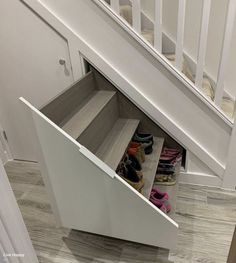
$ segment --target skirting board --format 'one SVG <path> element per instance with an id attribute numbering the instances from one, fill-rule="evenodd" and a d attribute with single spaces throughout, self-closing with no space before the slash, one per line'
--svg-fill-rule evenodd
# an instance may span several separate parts
<path id="1" fill-rule="evenodd" d="M 196 173 L 181 172 L 180 175 L 179 182 L 182 183 L 192 184 L 197 185 L 201 185 L 213 187 L 220 187 L 222 186 L 222 182 L 220 178 L 216 176 L 212 175 Z"/>

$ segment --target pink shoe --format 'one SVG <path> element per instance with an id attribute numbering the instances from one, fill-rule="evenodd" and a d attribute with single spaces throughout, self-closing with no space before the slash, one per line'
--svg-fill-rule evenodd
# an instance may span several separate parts
<path id="1" fill-rule="evenodd" d="M 157 189 L 153 188 L 151 192 L 150 199 L 151 202 L 164 212 L 167 213 L 169 213 L 171 209 L 171 206 L 168 201 L 169 198 L 168 193 L 163 193 L 161 192 Z"/>
<path id="2" fill-rule="evenodd" d="M 163 204 L 160 200 L 154 200 L 150 199 L 150 200 L 156 207 L 162 211 L 162 212 L 167 213 L 167 209 L 165 205 L 164 206 L 164 202 Z"/>
<path id="3" fill-rule="evenodd" d="M 169 198 L 169 197 L 168 193 L 164 193 L 160 191 L 156 188 L 153 188 L 151 192 L 151 194 L 150 198 L 154 200 L 156 200 L 156 199 L 163 202 L 168 200 Z"/>
<path id="4" fill-rule="evenodd" d="M 180 151 L 174 148 L 172 148 L 164 147 L 163 151 L 161 152 L 164 153 L 176 155 L 180 154 Z"/>

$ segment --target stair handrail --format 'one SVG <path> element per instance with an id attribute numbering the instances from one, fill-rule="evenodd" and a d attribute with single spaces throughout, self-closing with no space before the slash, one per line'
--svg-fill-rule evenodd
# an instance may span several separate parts
<path id="1" fill-rule="evenodd" d="M 234 23 L 236 15 L 236 0 L 229 0 L 224 31 L 224 36 L 221 53 L 217 79 L 212 101 L 215 107 L 219 109 L 229 120 L 230 118 L 224 114 L 221 109 L 221 104 L 223 99 L 227 66 L 229 57 L 230 48 L 234 26 Z M 212 4 L 212 0 L 204 0 L 202 5 L 201 26 L 199 37 L 197 62 L 195 79 L 192 80 L 192 85 L 203 94 L 202 89 L 203 82 L 205 75 L 204 69 L 205 67 L 207 44 L 207 39 L 209 31 L 209 23 Z M 186 0 L 178 0 L 178 10 L 177 33 L 177 37 L 175 51 L 175 63 L 173 63 L 175 69 L 183 76 L 182 70 L 184 49 L 184 34 L 185 28 L 186 6 Z M 163 0 L 155 0 L 155 10 L 154 33 L 154 40 L 153 47 L 155 51 L 162 54 L 162 48 L 163 32 L 162 28 Z M 142 25 L 141 18 L 142 9 L 140 0 L 129 0 L 132 10 L 132 24 L 131 26 L 138 35 L 143 38 L 141 32 Z M 110 0 L 110 8 L 120 17 L 120 0 Z M 109 3 L 109 1 L 101 0 L 104 2 Z"/>

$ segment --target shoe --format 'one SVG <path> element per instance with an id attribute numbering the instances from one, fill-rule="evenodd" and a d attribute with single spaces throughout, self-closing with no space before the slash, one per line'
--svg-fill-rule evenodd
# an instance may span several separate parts
<path id="1" fill-rule="evenodd" d="M 117 170 L 117 174 L 119 175 L 128 183 L 134 188 L 138 191 L 141 192 L 143 187 L 144 187 L 144 182 L 143 178 L 140 178 L 134 168 L 129 164 L 125 164 L 122 162 L 119 166 Z"/>
<path id="2" fill-rule="evenodd" d="M 141 165 L 136 157 L 132 155 L 129 156 L 128 154 L 125 154 L 125 156 L 122 162 L 123 162 L 124 165 L 131 165 L 135 170 L 139 178 L 142 179 L 143 177 L 143 173 L 141 171 L 142 168 Z"/>
<path id="3" fill-rule="evenodd" d="M 145 141 L 147 142 L 143 142 L 141 143 L 145 153 L 147 155 L 151 154 L 153 151 L 153 146 L 152 148 L 153 144 L 153 141 Z"/>
<path id="4" fill-rule="evenodd" d="M 143 163 L 145 160 L 145 155 L 144 148 L 143 148 L 141 143 L 135 142 L 131 141 L 133 142 L 130 142 L 128 149 L 128 151 L 127 151 L 129 155 L 133 155 L 137 158 L 140 163 Z"/>
<path id="5" fill-rule="evenodd" d="M 145 154 L 147 155 L 152 153 L 153 150 L 152 145 L 153 147 L 153 142 L 151 141 L 145 141 L 141 143 L 137 142 L 131 142 L 131 144 L 139 144 L 141 147 L 144 155 L 143 159 L 144 158 L 145 161 Z"/>
<path id="6" fill-rule="evenodd" d="M 171 164 L 159 162 L 158 164 L 158 168 L 174 169 L 175 169 L 176 163 L 169 163 Z"/>
<path id="7" fill-rule="evenodd" d="M 152 141 L 153 143 L 153 136 L 152 134 L 142 133 L 135 133 L 134 137 L 133 138 L 134 141 L 141 142 Z"/>
<path id="8" fill-rule="evenodd" d="M 174 148 L 170 148 L 164 147 L 162 153 L 161 152 L 160 162 L 165 163 L 174 163 L 178 162 L 182 159 L 182 155 L 180 151 Z"/>
<path id="9" fill-rule="evenodd" d="M 176 175 L 175 174 L 171 175 L 160 174 L 156 174 L 155 178 L 154 185 L 166 185 L 168 186 L 175 185 L 177 181 L 176 179 Z"/>
<path id="10" fill-rule="evenodd" d="M 175 167 L 167 168 L 163 168 L 158 166 L 157 170 L 157 174 L 162 174 L 171 175 L 175 173 Z"/>
<path id="11" fill-rule="evenodd" d="M 163 212 L 167 214 L 167 209 L 165 205 L 160 200 L 156 200 L 150 199 L 150 203 L 151 202 L 159 209 Z"/>
<path id="12" fill-rule="evenodd" d="M 160 160 L 161 163 L 170 164 L 174 164 L 176 161 L 176 156 L 168 155 L 161 155 L 159 160 Z"/>
<path id="13" fill-rule="evenodd" d="M 174 148 L 172 148 L 164 147 L 162 151 L 163 155 L 164 153 L 168 154 L 171 154 L 176 155 L 180 154 L 180 151 Z"/>
<path id="14" fill-rule="evenodd" d="M 150 199 L 151 198 L 153 200 L 157 199 L 163 202 L 167 201 L 169 198 L 169 197 L 168 193 L 164 192 L 164 193 L 160 191 L 156 188 L 153 188 L 151 191 Z"/>
<path id="15" fill-rule="evenodd" d="M 151 154 L 153 150 L 152 146 L 153 146 L 154 141 L 153 140 L 153 136 L 152 134 L 142 133 L 135 133 L 134 138 L 133 136 L 133 141 L 137 142 L 142 144 L 142 146 L 144 149 L 146 155 Z"/>
<path id="16" fill-rule="evenodd" d="M 159 207 L 162 205 L 164 205 L 166 210 L 166 213 L 169 213 L 171 209 L 171 206 L 168 201 L 169 197 L 167 193 L 163 193 L 156 189 L 152 189 L 151 195 L 150 197 L 150 201 L 154 204 Z"/>
<path id="17" fill-rule="evenodd" d="M 142 169 L 142 167 L 139 161 L 135 156 L 136 155 L 130 155 L 126 154 L 124 160 L 124 162 L 129 164 L 137 171 L 141 171 Z"/>

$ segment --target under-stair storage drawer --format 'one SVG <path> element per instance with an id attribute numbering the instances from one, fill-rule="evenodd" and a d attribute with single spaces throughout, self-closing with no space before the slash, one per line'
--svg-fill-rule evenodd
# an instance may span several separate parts
<path id="1" fill-rule="evenodd" d="M 139 109 L 134 105 L 109 82 L 95 70 L 92 70 L 81 80 L 51 101 L 39 111 L 22 98 L 22 100 L 32 114 L 41 154 L 42 171 L 47 189 L 50 196 L 54 213 L 62 226 L 75 229 L 156 246 L 171 248 L 176 245 L 178 225 L 165 213 L 170 212 L 162 209 L 151 199 L 158 166 L 165 146 L 173 145 L 178 148 L 179 146 Z"/>

